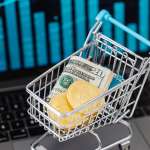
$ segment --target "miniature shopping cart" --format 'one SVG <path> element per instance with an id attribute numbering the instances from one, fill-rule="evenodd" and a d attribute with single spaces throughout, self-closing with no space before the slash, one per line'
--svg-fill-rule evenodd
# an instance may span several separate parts
<path id="1" fill-rule="evenodd" d="M 134 112 L 136 106 L 149 72 L 150 68 L 150 58 L 143 58 L 139 56 L 127 48 L 123 46 L 102 34 L 103 33 L 98 32 L 102 25 L 102 20 L 108 21 L 117 26 L 141 41 L 150 47 L 150 42 L 117 21 L 113 18 L 111 16 L 107 10 L 103 10 L 97 15 L 96 19 L 97 21 L 90 31 L 83 47 L 74 53 L 70 56 L 60 62 L 27 85 L 26 90 L 30 95 L 27 101 L 30 106 L 28 112 L 32 119 L 39 123 L 39 125 L 44 126 L 44 129 L 48 131 L 40 137 L 34 142 L 31 145 L 31 149 L 35 150 L 39 142 L 49 134 L 53 134 L 53 138 L 58 138 L 59 141 L 62 142 L 82 134 L 88 132 L 92 133 L 97 138 L 99 146 L 98 146 L 97 150 L 105 150 L 117 145 L 120 145 L 121 150 L 128 150 L 130 146 L 130 140 L 133 134 L 132 129 L 129 123 L 123 120 L 123 118 L 131 118 Z M 66 114 L 62 114 L 56 110 L 52 107 L 45 101 L 69 60 L 73 56 L 77 56 L 82 57 L 91 61 L 97 64 L 108 68 L 115 74 L 112 81 L 118 84 L 116 84 L 108 90 L 95 98 Z M 124 125 L 129 129 L 129 135 L 107 146 L 103 147 L 100 139 L 94 131 L 94 129 L 108 125 L 117 123 L 118 122 Z M 99 99 L 105 99 L 105 106 L 99 106 L 99 109 L 95 110 L 93 106 L 93 111 L 89 114 L 86 113 L 84 117 L 79 117 L 83 108 L 87 110 L 92 103 L 95 107 Z M 60 118 L 72 117 L 69 124 L 65 126 L 60 126 Z M 80 112 L 77 120 L 73 122 L 73 118 L 75 113 Z M 54 121 L 57 114 L 58 122 Z M 51 112 L 53 116 L 53 119 L 49 117 Z M 71 126 L 75 124 L 75 126 L 72 130 Z M 78 123 L 82 121 L 80 125 Z M 89 119 L 87 120 L 87 116 Z"/>

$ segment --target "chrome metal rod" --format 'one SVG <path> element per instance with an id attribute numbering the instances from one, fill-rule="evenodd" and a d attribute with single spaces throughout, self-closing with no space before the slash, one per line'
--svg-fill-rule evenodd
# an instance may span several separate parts
<path id="1" fill-rule="evenodd" d="M 97 149 L 94 150 L 107 150 L 117 145 L 125 142 L 130 140 L 132 138 L 133 134 L 132 128 L 130 124 L 130 123 L 127 122 L 123 120 L 120 120 L 119 122 L 127 127 L 128 127 L 129 133 L 129 135 L 127 137 L 123 138 L 122 139 L 115 142 L 107 146 L 102 148 L 102 144 L 100 139 L 98 135 L 98 134 L 93 131 L 88 131 L 95 136 L 97 140 L 99 145 Z M 31 150 L 36 150 L 36 147 L 39 143 L 41 141 L 50 133 L 48 131 L 34 141 L 31 145 Z"/>
<path id="2" fill-rule="evenodd" d="M 85 42 L 83 46 L 86 46 L 92 34 L 93 31 L 97 25 L 98 25 L 98 26 L 94 32 L 96 34 L 100 28 L 102 26 L 103 22 L 99 22 L 98 20 L 95 24 L 90 31 L 86 39 Z M 99 24 L 99 25 L 98 24 Z"/>
<path id="3" fill-rule="evenodd" d="M 101 150 L 102 146 L 101 140 L 100 139 L 98 135 L 98 134 L 93 131 L 88 131 L 95 136 L 97 140 L 99 145 L 97 149 L 94 150 Z"/>
<path id="4" fill-rule="evenodd" d="M 125 98 L 121 106 L 120 107 L 120 108 L 114 118 L 113 122 L 115 122 L 115 121 L 120 113 L 122 109 L 122 108 L 125 104 L 128 99 L 132 93 L 134 88 L 139 80 L 143 73 L 150 61 L 150 58 L 148 58 L 148 59 L 145 63 L 139 74 L 137 78 L 134 82 L 134 83 L 131 88 L 129 93 Z"/>
<path id="5" fill-rule="evenodd" d="M 107 146 L 102 148 L 101 150 L 107 150 L 115 146 L 125 142 L 127 141 L 131 141 L 129 140 L 131 139 L 133 135 L 133 131 L 131 126 L 130 123 L 127 122 L 123 120 L 120 120 L 119 122 L 127 127 L 128 127 L 129 133 L 129 135 L 127 137 L 123 138 L 122 139 L 115 142 Z"/>
<path id="6" fill-rule="evenodd" d="M 35 148 L 39 143 L 41 141 L 50 133 L 48 131 L 46 132 L 41 136 L 34 141 L 31 145 L 31 150 L 37 150 Z"/>

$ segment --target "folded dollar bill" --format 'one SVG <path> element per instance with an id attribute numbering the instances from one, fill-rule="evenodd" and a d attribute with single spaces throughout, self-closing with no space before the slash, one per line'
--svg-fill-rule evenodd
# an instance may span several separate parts
<path id="1" fill-rule="evenodd" d="M 105 92 L 108 88 L 113 78 L 114 74 L 113 72 L 106 68 L 89 61 L 89 60 L 77 56 L 73 56 L 69 61 L 56 83 L 46 100 L 48 103 L 49 101 L 55 94 L 66 91 L 72 83 L 76 81 L 83 80 L 87 81 L 98 87 L 102 92 Z"/>

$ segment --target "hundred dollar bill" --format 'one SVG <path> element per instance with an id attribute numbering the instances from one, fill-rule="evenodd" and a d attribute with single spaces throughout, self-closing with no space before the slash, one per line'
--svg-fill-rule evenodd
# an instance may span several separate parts
<path id="1" fill-rule="evenodd" d="M 108 88 L 111 82 L 114 75 L 114 73 L 110 71 L 110 70 L 99 65 L 93 63 L 88 60 L 77 56 L 76 56 L 71 57 L 71 58 L 66 66 L 63 71 L 49 95 L 46 99 L 47 102 L 55 95 L 58 93 L 66 91 L 72 83 L 76 81 L 83 80 L 87 81 L 98 87 L 102 92 L 105 92 Z"/>

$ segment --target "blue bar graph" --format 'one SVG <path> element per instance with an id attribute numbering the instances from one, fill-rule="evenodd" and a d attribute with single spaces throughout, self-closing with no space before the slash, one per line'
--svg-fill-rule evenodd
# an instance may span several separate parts
<path id="1" fill-rule="evenodd" d="M 5 47 L 4 37 L 3 26 L 3 22 L 1 16 L 0 19 L 0 72 L 8 70 L 7 69 L 7 64 L 6 60 Z"/>
<path id="2" fill-rule="evenodd" d="M 88 6 L 88 9 L 87 7 L 88 11 L 88 25 L 89 29 L 87 30 L 91 31 L 90 30 L 96 22 L 95 18 L 99 12 L 99 0 L 88 0 L 88 4 L 87 2 Z"/>
<path id="3" fill-rule="evenodd" d="M 110 22 L 106 21 L 104 21 L 102 27 L 102 34 L 103 34 L 108 37 L 112 39 L 112 24 Z"/>
<path id="4" fill-rule="evenodd" d="M 50 49 L 50 53 L 51 55 L 50 60 L 51 64 L 53 64 L 58 63 L 61 59 L 61 53 L 60 40 L 60 36 L 59 32 L 60 30 L 59 23 L 57 22 L 51 22 L 48 24 L 49 32 L 49 37 Z"/>
<path id="5" fill-rule="evenodd" d="M 136 53 L 137 51 L 137 41 L 132 35 L 128 34 L 127 35 L 127 48 Z M 137 27 L 136 23 L 130 23 L 126 25 L 132 30 L 136 32 L 137 32 Z"/>
<path id="6" fill-rule="evenodd" d="M 75 26 L 76 40 L 77 50 L 83 47 L 86 37 L 86 19 L 85 15 L 86 17 L 85 12 L 85 0 L 77 0 L 73 1 L 75 2 Z"/>
<path id="7" fill-rule="evenodd" d="M 13 69 L 20 69 L 21 65 L 20 58 L 20 51 L 18 38 L 17 21 L 16 14 L 16 10 L 15 3 L 10 3 L 12 4 L 6 5 L 4 10 L 5 10 L 6 26 L 7 32 L 8 44 L 9 42 L 8 46 L 9 52 L 10 64 L 10 68 Z M 8 0 L 4 0 L 6 1 Z"/>
<path id="8" fill-rule="evenodd" d="M 11 3 L 13 3 L 18 0 L 7 0 L 5 1 L 0 3 L 0 7 L 8 5 Z"/>
<path id="9" fill-rule="evenodd" d="M 139 34 L 146 38 L 147 39 L 149 39 L 149 0 L 139 0 Z M 140 42 L 139 43 L 139 48 L 140 52 L 144 52 L 148 51 L 148 45 L 147 47 L 144 43 Z"/>
<path id="10" fill-rule="evenodd" d="M 43 5 L 43 1 L 36 1 L 33 3 L 29 0 L 1 0 L 0 5 L 0 9 L 4 10 L 4 14 L 1 14 L 0 19 L 0 73 L 9 70 L 14 70 L 29 68 L 33 68 L 36 66 L 46 66 L 50 64 L 55 64 L 61 61 L 62 57 L 65 58 L 72 54 L 76 46 L 76 50 L 82 48 L 84 43 L 87 36 L 87 25 L 88 27 L 88 32 L 96 22 L 95 18 L 99 12 L 102 8 L 109 10 L 113 7 L 113 14 L 110 10 L 110 14 L 119 22 L 123 24 L 127 22 L 127 26 L 133 31 L 137 32 L 144 37 L 149 40 L 150 38 L 150 26 L 150 0 L 140 0 L 129 3 L 127 3 L 124 1 L 109 1 L 103 2 L 100 0 L 60 0 L 56 2 L 47 2 L 50 6 L 48 11 L 45 6 L 39 10 L 38 6 Z M 149 48 L 144 43 L 140 42 L 130 35 L 125 33 L 122 29 L 112 25 L 109 21 L 104 21 L 102 27 L 102 34 L 106 36 L 131 50 L 136 53 L 140 53 L 140 55 L 144 55 L 143 52 L 148 52 Z M 122 52 L 122 50 L 118 48 L 118 51 Z M 60 11 L 56 10 L 60 7 Z M 59 18 L 59 14 L 61 14 L 61 18 Z M 132 10 L 134 12 L 131 16 Z M 33 32 L 32 29 L 33 25 L 34 27 Z M 83 57 L 86 55 L 83 53 Z M 23 66 L 21 65 L 23 60 Z M 109 42 L 108 44 L 112 46 Z M 47 43 L 49 45 L 47 48 Z M 106 53 L 106 58 L 108 55 Z M 49 23 L 46 21 L 49 20 Z M 50 56 L 47 54 L 50 53 Z M 57 7 L 55 10 L 55 6 Z"/>
<path id="11" fill-rule="evenodd" d="M 113 6 L 114 14 L 114 18 L 118 21 L 123 24 L 125 24 L 125 4 L 122 2 L 116 2 L 116 4 L 115 2 Z M 116 42 L 117 42 L 122 45 L 125 46 L 124 40 L 125 42 L 124 37 L 124 31 L 121 29 L 115 26 L 114 29 L 114 34 L 115 38 L 114 36 Z"/>
<path id="12" fill-rule="evenodd" d="M 99 0 L 88 0 L 87 2 L 88 16 L 88 31 L 90 31 L 92 27 L 93 27 L 96 22 L 95 18 L 99 12 Z M 92 36 L 91 36 L 89 41 L 92 41 Z"/>
<path id="13" fill-rule="evenodd" d="M 45 16 L 44 12 L 35 12 L 33 18 L 34 16 L 34 22 L 35 34 L 36 46 L 37 62 L 38 66 L 44 66 L 48 64 L 47 50 L 46 35 L 46 31 L 45 26 L 46 28 L 45 21 Z"/>
<path id="14" fill-rule="evenodd" d="M 72 12 L 72 0 L 62 0 L 60 1 L 61 5 L 61 14 L 62 26 L 62 30 L 63 46 L 63 50 L 64 58 L 65 58 L 72 54 L 74 49 L 73 42 L 73 27 Z"/>
<path id="15" fill-rule="evenodd" d="M 96 22 L 95 18 L 99 12 L 100 11 L 99 6 L 99 2 L 101 1 L 97 0 L 88 0 L 87 3 L 87 7 L 88 11 L 87 9 L 88 13 L 88 31 L 90 31 L 92 27 L 93 27 Z M 92 54 L 90 55 L 94 56 L 94 50 L 92 50 Z M 92 35 L 89 40 L 90 41 L 92 41 L 92 37 L 93 39 Z M 84 55 L 85 57 L 85 53 L 83 53 Z M 95 45 L 94 48 L 92 49 L 95 49 Z"/>
<path id="16" fill-rule="evenodd" d="M 33 45 L 33 40 L 31 26 L 31 16 L 30 5 L 30 1 L 28 0 L 19 0 L 19 6 L 20 16 L 21 32 L 22 37 L 21 41 L 22 40 L 23 56 L 24 67 L 26 68 L 30 68 L 35 66 L 34 60 Z"/>

